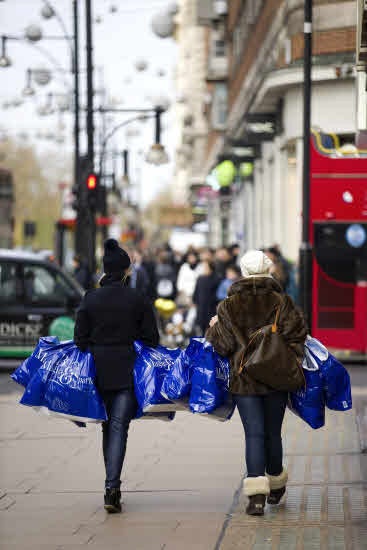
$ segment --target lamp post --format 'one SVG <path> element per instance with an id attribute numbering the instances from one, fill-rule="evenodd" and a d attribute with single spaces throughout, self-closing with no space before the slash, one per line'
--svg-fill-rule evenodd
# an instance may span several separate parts
<path id="1" fill-rule="evenodd" d="M 312 18 L 313 4 L 312 0 L 305 0 L 304 9 L 304 84 L 303 107 L 303 171 L 302 194 L 302 241 L 300 251 L 300 278 L 299 282 L 300 290 L 300 304 L 304 312 L 310 331 L 312 326 L 312 246 L 310 242 L 310 137 L 311 116 L 312 64 Z"/>

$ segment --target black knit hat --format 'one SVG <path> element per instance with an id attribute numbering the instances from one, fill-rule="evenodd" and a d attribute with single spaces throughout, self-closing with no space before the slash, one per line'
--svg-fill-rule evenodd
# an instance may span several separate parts
<path id="1" fill-rule="evenodd" d="M 121 273 L 129 268 L 131 261 L 126 251 L 119 247 L 117 240 L 111 238 L 106 240 L 104 244 L 104 249 L 103 264 L 105 273 Z"/>

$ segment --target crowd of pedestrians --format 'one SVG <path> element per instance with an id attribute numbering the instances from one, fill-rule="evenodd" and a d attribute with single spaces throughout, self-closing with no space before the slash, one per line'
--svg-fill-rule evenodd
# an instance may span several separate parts
<path id="1" fill-rule="evenodd" d="M 230 286 L 241 277 L 241 272 L 238 262 L 240 251 L 239 245 L 235 243 L 230 246 L 213 249 L 208 247 L 200 249 L 191 247 L 184 253 L 173 250 L 168 244 L 161 247 L 148 249 L 143 252 L 137 248 L 127 250 L 132 261 L 129 273 L 129 285 L 147 298 L 154 304 L 157 299 L 174 301 L 174 310 L 179 313 L 179 325 L 185 328 L 186 336 L 204 334 L 219 302 L 226 298 Z M 294 267 L 282 254 L 278 246 L 274 245 L 263 250 L 273 263 L 272 274 L 283 290 L 291 295 L 293 299 L 297 302 Z M 91 283 L 86 266 L 80 259 L 76 257 L 74 274 L 84 288 L 96 285 L 97 280 Z"/>

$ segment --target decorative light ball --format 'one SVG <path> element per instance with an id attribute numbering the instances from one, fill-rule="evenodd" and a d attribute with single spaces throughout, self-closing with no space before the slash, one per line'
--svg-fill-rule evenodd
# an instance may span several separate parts
<path id="1" fill-rule="evenodd" d="M 118 7 L 116 5 L 112 4 L 109 9 L 110 11 L 110 13 L 116 13 L 118 11 Z"/>
<path id="2" fill-rule="evenodd" d="M 102 23 L 103 20 L 101 16 L 96 16 L 95 21 L 96 24 L 98 24 Z"/>
<path id="3" fill-rule="evenodd" d="M 233 162 L 229 160 L 225 160 L 218 165 L 215 169 L 216 177 L 217 175 L 218 182 L 221 187 L 226 187 L 230 186 L 234 179 L 236 175 L 236 168 Z"/>
<path id="4" fill-rule="evenodd" d="M 166 73 L 165 70 L 161 69 L 158 69 L 157 74 L 158 77 L 164 77 Z"/>
<path id="5" fill-rule="evenodd" d="M 176 15 L 179 11 L 178 3 L 176 2 L 171 2 L 166 9 L 167 13 L 172 16 Z"/>
<path id="6" fill-rule="evenodd" d="M 46 86 L 51 80 L 51 73 L 48 69 L 44 68 L 38 68 L 40 69 L 36 69 L 32 72 L 34 80 L 38 85 L 42 86 Z"/>
<path id="7" fill-rule="evenodd" d="M 37 25 L 29 25 L 25 30 L 25 35 L 26 39 L 32 42 L 38 42 L 42 37 L 42 29 Z"/>
<path id="8" fill-rule="evenodd" d="M 70 106 L 69 102 L 69 98 L 67 94 L 58 95 L 56 101 L 58 109 L 63 112 L 67 111 L 68 110 Z"/>
<path id="9" fill-rule="evenodd" d="M 250 177 L 253 173 L 253 163 L 251 162 L 244 162 L 240 164 L 239 171 L 241 177 L 245 178 Z"/>
<path id="10" fill-rule="evenodd" d="M 48 5 L 44 5 L 41 10 L 41 14 L 44 19 L 48 19 L 52 18 L 55 14 L 54 10 L 51 5 L 47 4 Z"/>
<path id="11" fill-rule="evenodd" d="M 144 71 L 148 68 L 148 64 L 146 60 L 142 59 L 137 59 L 135 63 L 135 67 L 137 71 L 142 72 Z"/>
<path id="12" fill-rule="evenodd" d="M 174 22 L 172 16 L 168 13 L 163 12 L 158 13 L 152 18 L 151 27 L 154 33 L 160 38 L 167 38 L 172 36 L 175 28 Z"/>

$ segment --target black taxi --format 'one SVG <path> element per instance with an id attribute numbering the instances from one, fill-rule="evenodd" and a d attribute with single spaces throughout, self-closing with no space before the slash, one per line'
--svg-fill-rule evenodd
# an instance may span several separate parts
<path id="1" fill-rule="evenodd" d="M 23 358 L 30 354 L 41 336 L 53 335 L 59 336 L 60 340 L 72 339 L 75 310 L 80 302 L 84 291 L 72 278 L 55 264 L 45 259 L 40 254 L 24 251 L 0 249 L 0 358 Z"/>

